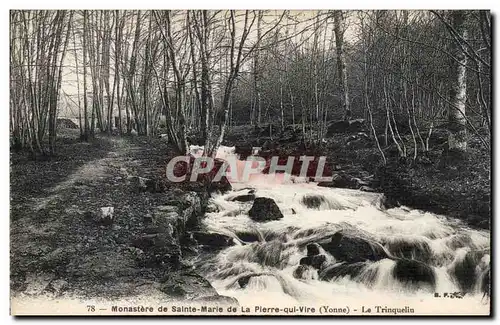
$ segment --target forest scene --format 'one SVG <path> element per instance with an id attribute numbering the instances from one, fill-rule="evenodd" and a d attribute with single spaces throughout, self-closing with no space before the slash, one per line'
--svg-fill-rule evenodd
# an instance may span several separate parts
<path id="1" fill-rule="evenodd" d="M 29 313 L 22 301 L 33 299 L 115 299 L 197 303 L 236 306 L 254 306 L 264 296 L 275 304 L 324 303 L 336 298 L 354 299 L 356 294 L 410 302 L 442 292 L 454 292 L 461 298 L 449 313 L 489 314 L 490 289 L 492 92 L 492 15 L 485 10 L 10 10 L 10 273 L 11 300 L 19 313 Z M 241 162 L 260 157 L 266 165 L 251 181 L 237 182 L 226 176 L 214 181 L 215 173 L 231 159 Z M 188 176 L 184 182 L 172 182 L 167 178 L 169 161 L 178 156 L 187 156 L 185 163 L 175 165 L 174 174 Z M 199 157 L 214 158 L 213 168 L 189 181 Z M 286 165 L 292 156 L 290 179 L 277 178 L 271 162 Z M 314 181 L 321 156 L 327 159 L 323 169 L 329 181 Z M 303 177 L 298 159 L 303 156 L 313 157 Z M 436 314 L 435 299 L 424 306 Z"/>

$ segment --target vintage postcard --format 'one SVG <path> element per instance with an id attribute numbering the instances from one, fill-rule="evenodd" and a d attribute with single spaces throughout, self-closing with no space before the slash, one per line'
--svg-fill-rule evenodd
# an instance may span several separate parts
<path id="1" fill-rule="evenodd" d="M 10 10 L 10 315 L 319 316 L 491 316 L 491 283 L 492 17 L 489 10 L 89 10 Z"/>

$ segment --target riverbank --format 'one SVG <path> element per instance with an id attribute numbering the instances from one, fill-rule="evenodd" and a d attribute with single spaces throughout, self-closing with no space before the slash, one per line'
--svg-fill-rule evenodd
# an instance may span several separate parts
<path id="1" fill-rule="evenodd" d="M 11 186 L 11 222 L 10 226 L 11 288 L 12 296 L 18 299 L 43 296 L 54 298 L 115 299 L 147 295 L 161 297 L 165 301 L 200 299 L 218 297 L 217 291 L 186 262 L 188 257 L 197 254 L 198 244 L 190 235 L 198 226 L 208 200 L 208 195 L 204 188 L 195 184 L 168 186 L 160 177 L 165 174 L 166 161 L 175 154 L 164 139 L 157 139 L 99 136 L 90 143 L 80 142 L 77 134 L 58 138 L 58 153 L 56 157 L 34 159 L 25 152 L 11 152 L 10 182 Z M 111 219 L 103 215 L 102 208 L 113 211 Z"/>

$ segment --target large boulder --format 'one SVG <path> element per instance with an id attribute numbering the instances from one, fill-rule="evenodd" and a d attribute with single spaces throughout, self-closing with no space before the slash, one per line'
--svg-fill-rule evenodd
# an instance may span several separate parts
<path id="1" fill-rule="evenodd" d="M 249 211 L 249 216 L 252 220 L 257 221 L 269 221 L 282 219 L 283 215 L 278 206 L 274 200 L 270 198 L 261 197 L 255 199 L 251 209 Z"/>
<path id="2" fill-rule="evenodd" d="M 436 285 L 436 275 L 433 269 L 428 265 L 419 261 L 406 259 L 401 259 L 397 261 L 392 273 L 393 277 L 403 284 L 408 288 L 415 290 L 419 289 L 423 287 L 430 287 L 430 289 L 434 289 Z"/>
<path id="3" fill-rule="evenodd" d="M 198 231 L 194 231 L 192 234 L 197 243 L 204 246 L 212 249 L 216 249 L 228 247 L 234 244 L 233 238 L 229 236 L 221 234 L 215 233 L 211 233 Z"/>
<path id="4" fill-rule="evenodd" d="M 320 246 L 318 244 L 314 243 L 311 243 L 306 246 L 307 254 L 307 256 L 312 256 L 321 254 L 320 253 Z"/>
<path id="5" fill-rule="evenodd" d="M 388 240 L 384 245 L 392 255 L 402 258 L 420 260 L 418 261 L 427 262 L 431 259 L 432 255 L 432 251 L 430 246 L 427 241 L 423 240 L 406 240 L 402 238 Z"/>
<path id="6" fill-rule="evenodd" d="M 485 252 L 477 251 L 468 251 L 462 259 L 455 262 L 450 269 L 449 272 L 453 277 L 457 283 L 461 291 L 466 292 L 471 292 L 474 288 L 478 279 L 480 278 L 480 270 L 478 266 Z"/>
<path id="7" fill-rule="evenodd" d="M 388 257 L 382 248 L 382 247 L 365 239 L 358 237 L 344 235 L 338 231 L 332 236 L 332 240 L 329 242 L 321 245 L 325 251 L 329 252 L 337 261 L 350 263 L 363 262 L 368 260 L 373 261 L 377 261 Z"/>
<path id="8" fill-rule="evenodd" d="M 337 263 L 329 265 L 321 270 L 319 274 L 319 279 L 324 281 L 328 281 L 335 280 L 339 278 L 348 277 L 351 279 L 355 279 L 365 269 L 368 264 L 365 262 L 357 262 L 352 264 L 342 263 Z"/>
<path id="9" fill-rule="evenodd" d="M 316 255 L 303 257 L 300 261 L 299 264 L 302 265 L 307 265 L 319 270 L 326 261 L 326 256 L 321 254 L 322 255 Z"/>

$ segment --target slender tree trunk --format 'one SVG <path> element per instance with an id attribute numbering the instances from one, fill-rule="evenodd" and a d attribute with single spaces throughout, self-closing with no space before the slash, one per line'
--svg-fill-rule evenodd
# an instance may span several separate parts
<path id="1" fill-rule="evenodd" d="M 338 73 L 339 87 L 341 91 L 341 103 L 344 113 L 344 120 L 349 120 L 351 117 L 350 102 L 348 88 L 347 70 L 345 60 L 345 50 L 344 43 L 345 23 L 344 14 L 342 11 L 336 10 L 334 13 L 334 28 L 336 48 L 337 58 L 337 67 Z"/>
<path id="2" fill-rule="evenodd" d="M 448 145 L 450 150 L 464 152 L 467 150 L 466 114 L 467 86 L 466 72 L 467 56 L 461 48 L 456 42 L 452 41 L 451 46 L 451 52 L 457 60 L 453 61 L 451 75 L 453 79 L 453 85 L 450 92 L 450 101 L 448 113 L 449 130 Z M 463 39 L 467 39 L 467 30 L 465 25 L 466 17 L 466 12 L 459 10 L 452 10 L 450 14 L 453 27 Z"/>

